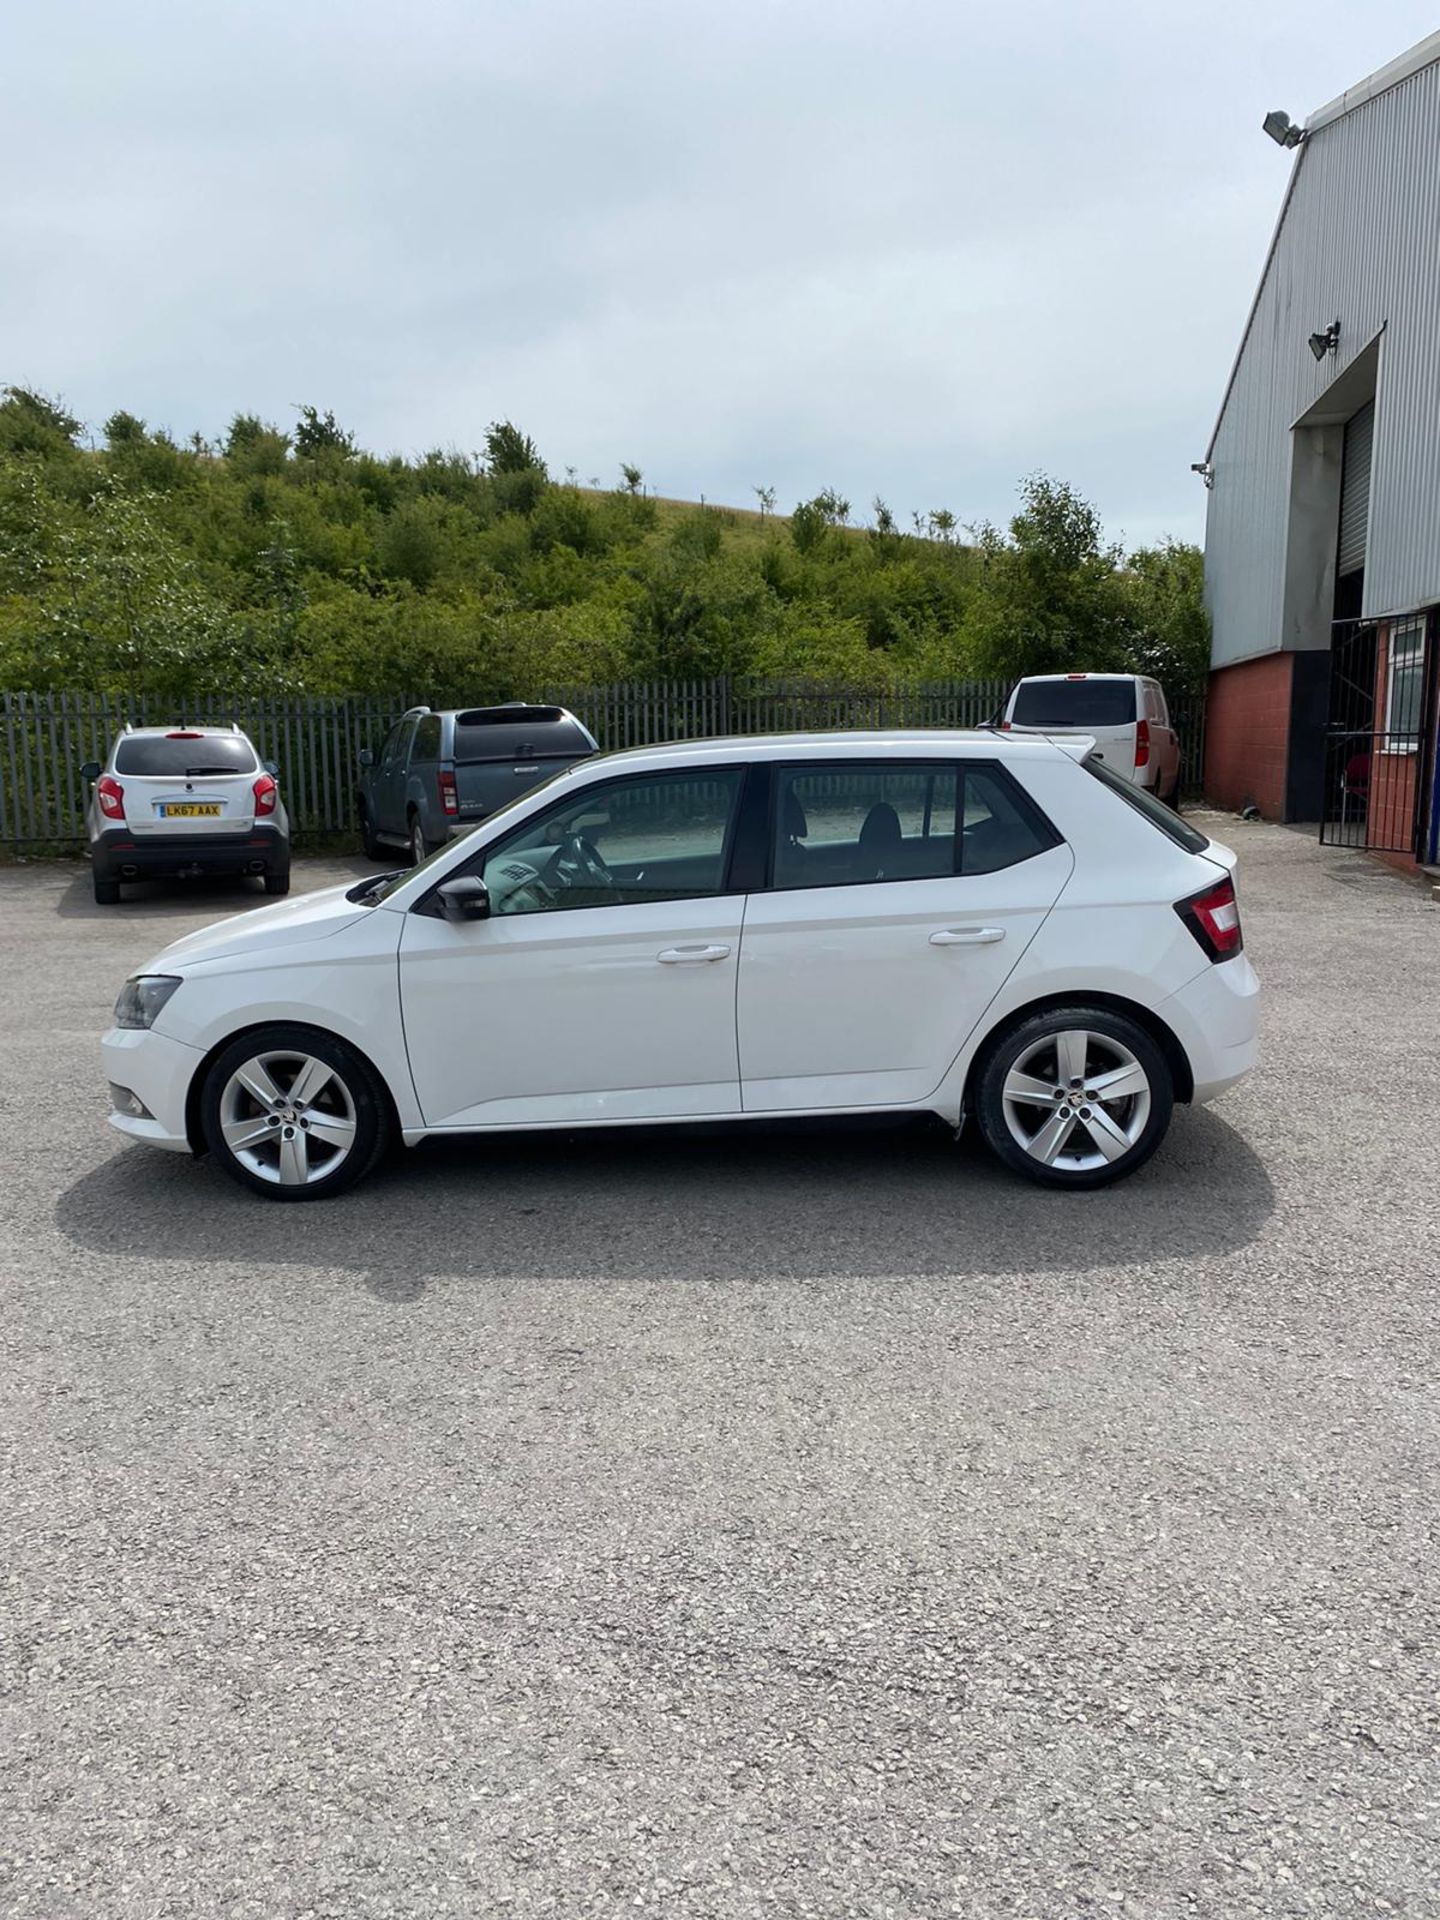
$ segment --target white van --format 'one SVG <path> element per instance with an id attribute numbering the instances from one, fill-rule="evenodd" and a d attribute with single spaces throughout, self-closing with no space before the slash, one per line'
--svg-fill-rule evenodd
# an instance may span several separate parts
<path id="1" fill-rule="evenodd" d="M 1118 774 L 1173 806 L 1179 799 L 1181 759 L 1178 737 L 1171 725 L 1167 701 L 1159 682 L 1146 676 L 1108 673 L 1072 673 L 1025 677 L 1013 688 L 1000 723 L 1002 730 L 1025 734 L 1042 734 L 1053 739 L 1089 737 L 1095 741 L 1096 757 Z"/>

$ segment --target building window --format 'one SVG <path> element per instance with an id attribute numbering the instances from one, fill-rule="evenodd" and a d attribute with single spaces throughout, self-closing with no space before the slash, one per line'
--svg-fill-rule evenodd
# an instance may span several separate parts
<path id="1" fill-rule="evenodd" d="M 1422 618 L 1398 624 L 1392 631 L 1389 641 L 1386 713 L 1387 746 L 1390 751 L 1413 752 L 1418 748 L 1424 697 L 1425 623 Z"/>

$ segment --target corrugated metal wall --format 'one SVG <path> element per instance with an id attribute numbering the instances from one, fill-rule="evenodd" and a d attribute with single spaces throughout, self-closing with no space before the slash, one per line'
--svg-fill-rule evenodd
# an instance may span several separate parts
<path id="1" fill-rule="evenodd" d="M 1289 508 L 1291 427 L 1384 327 L 1379 366 L 1364 612 L 1376 613 L 1440 602 L 1440 65 L 1431 65 L 1374 100 L 1317 130 L 1301 149 L 1291 197 L 1215 439 L 1206 535 L 1206 591 L 1214 625 L 1213 663 L 1219 665 L 1276 649 L 1280 643 Z M 1305 343 L 1339 315 L 1342 325 L 1340 350 L 1317 364 Z"/>

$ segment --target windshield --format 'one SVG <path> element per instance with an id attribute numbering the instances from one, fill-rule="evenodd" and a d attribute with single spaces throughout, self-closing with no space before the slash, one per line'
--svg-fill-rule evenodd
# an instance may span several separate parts
<path id="1" fill-rule="evenodd" d="M 180 778 L 189 773 L 213 775 L 244 775 L 258 771 L 254 751 L 246 738 L 235 734 L 213 735 L 179 732 L 172 735 L 127 737 L 117 745 L 114 773 L 136 777 Z"/>
<path id="2" fill-rule="evenodd" d="M 1135 682 L 1128 680 L 1080 679 L 1022 682 L 1016 691 L 1011 719 L 1014 725 L 1033 727 L 1087 728 L 1133 724 L 1137 717 Z"/>
<path id="3" fill-rule="evenodd" d="M 365 904 L 378 905 L 421 873 L 433 866 L 454 849 L 455 841 L 451 840 L 444 843 L 420 863 L 390 876 L 381 876 L 373 891 L 368 891 L 362 896 Z M 572 777 L 572 769 L 567 768 L 528 788 L 511 800 L 496 808 L 469 832 L 487 827 L 556 784 Z M 358 892 L 351 897 L 360 898 Z"/>

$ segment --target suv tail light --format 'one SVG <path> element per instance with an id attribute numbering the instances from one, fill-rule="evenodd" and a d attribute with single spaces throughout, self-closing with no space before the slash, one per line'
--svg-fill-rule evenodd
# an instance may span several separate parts
<path id="1" fill-rule="evenodd" d="M 272 815 L 276 808 L 278 796 L 278 786 L 274 777 L 268 773 L 264 773 L 254 783 L 253 788 L 255 816 L 260 817 Z"/>
<path id="2" fill-rule="evenodd" d="M 443 771 L 438 774 L 439 799 L 444 812 L 448 817 L 458 817 L 459 811 L 458 794 L 456 777 L 453 772 Z"/>
<path id="3" fill-rule="evenodd" d="M 1135 758 L 1135 766 L 1137 770 L 1148 765 L 1150 757 L 1150 733 L 1148 720 L 1141 718 L 1137 723 Z"/>
<path id="4" fill-rule="evenodd" d="M 1211 960 L 1218 963 L 1237 954 L 1243 949 L 1243 938 L 1237 897 L 1232 880 L 1228 876 L 1216 885 L 1177 903 L 1175 909 Z"/>
<path id="5" fill-rule="evenodd" d="M 98 779 L 95 789 L 100 809 L 105 818 L 122 821 L 125 817 L 123 795 L 123 788 L 112 776 L 105 774 Z"/>

